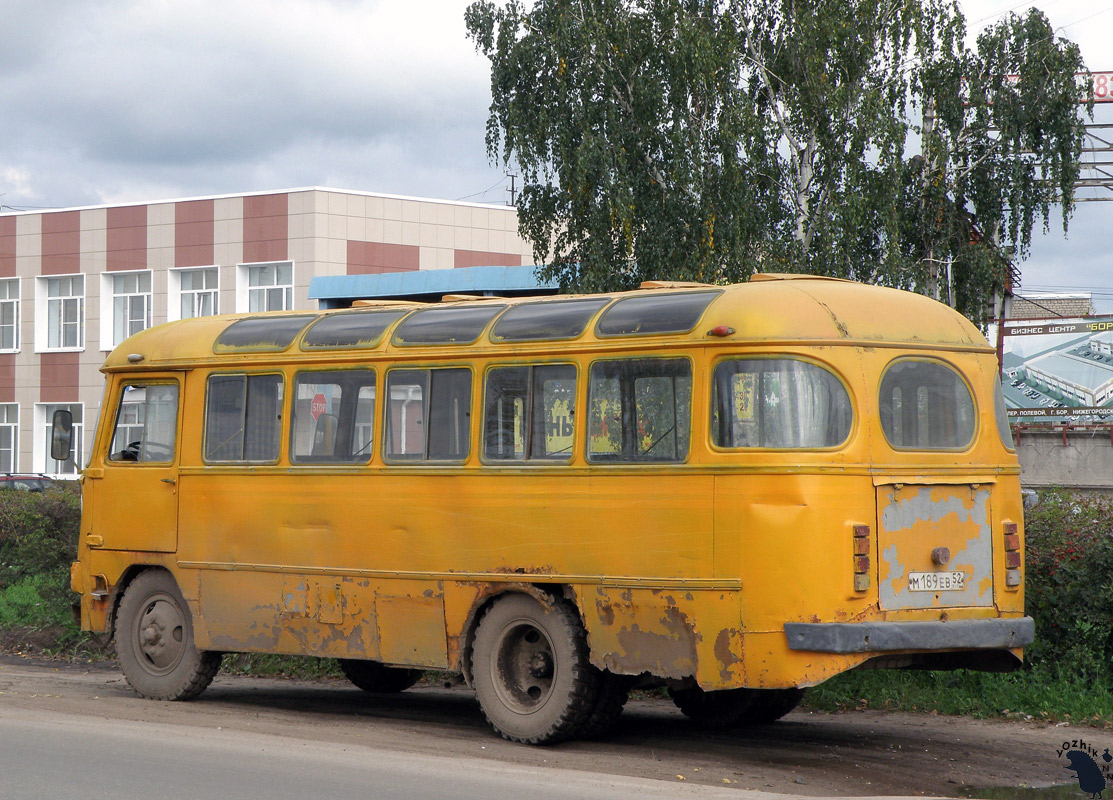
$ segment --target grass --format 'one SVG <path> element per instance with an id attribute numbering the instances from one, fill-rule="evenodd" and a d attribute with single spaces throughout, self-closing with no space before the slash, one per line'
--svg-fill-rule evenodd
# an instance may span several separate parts
<path id="1" fill-rule="evenodd" d="M 1067 721 L 1106 728 L 1113 728 L 1113 692 L 1107 680 L 1086 679 L 1074 670 L 1041 665 L 1006 674 L 989 673 L 961 670 L 951 672 L 884 670 L 852 671 L 836 677 L 808 691 L 806 703 L 810 709 L 825 711 L 875 709 L 960 715 L 980 718 L 1034 719 L 1048 721 Z"/>

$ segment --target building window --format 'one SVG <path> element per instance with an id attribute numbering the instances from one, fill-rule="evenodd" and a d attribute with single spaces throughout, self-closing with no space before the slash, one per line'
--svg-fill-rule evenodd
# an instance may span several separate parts
<path id="1" fill-rule="evenodd" d="M 34 462 L 37 467 L 36 471 L 57 476 L 77 475 L 84 465 L 83 436 L 83 404 L 36 404 L 35 409 L 37 435 L 34 450 Z M 52 427 L 53 415 L 56 410 L 68 410 L 73 416 L 73 448 L 69 459 L 65 461 L 56 461 L 50 457 L 50 448 L 53 432 Z"/>
<path id="2" fill-rule="evenodd" d="M 150 271 L 107 273 L 102 276 L 101 312 L 102 316 L 101 339 L 103 349 L 107 350 L 119 344 L 132 335 L 151 326 L 152 280 Z"/>
<path id="3" fill-rule="evenodd" d="M 0 404 L 0 473 L 9 472 L 18 472 L 18 405 L 14 403 Z"/>
<path id="4" fill-rule="evenodd" d="M 218 290 L 219 286 L 219 268 L 214 266 L 194 269 L 171 270 L 169 277 L 169 300 L 168 317 L 172 320 L 209 316 L 219 314 Z"/>
<path id="5" fill-rule="evenodd" d="M 293 309 L 293 262 L 283 262 L 240 265 L 238 282 L 237 311 L 244 312 L 261 312 Z"/>
<path id="6" fill-rule="evenodd" d="M 0 280 L 0 350 L 7 351 L 18 350 L 19 346 L 20 301 L 19 294 L 19 278 Z"/>
<path id="7" fill-rule="evenodd" d="M 38 348 L 46 350 L 76 350 L 84 347 L 85 286 L 83 275 L 36 278 L 36 342 Z"/>

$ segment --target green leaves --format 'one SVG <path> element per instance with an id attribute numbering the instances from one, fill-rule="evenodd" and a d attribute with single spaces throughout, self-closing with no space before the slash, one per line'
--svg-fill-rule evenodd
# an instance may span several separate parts
<path id="1" fill-rule="evenodd" d="M 578 291 L 625 289 L 649 278 L 739 282 L 755 271 L 808 271 L 910 288 L 950 301 L 979 323 L 1006 276 L 1005 246 L 1026 253 L 1034 223 L 1059 202 L 1067 224 L 1083 131 L 1075 73 L 1083 68 L 1076 46 L 1056 38 L 1039 11 L 1007 18 L 980 35 L 976 53 L 964 48 L 964 21 L 955 4 L 932 0 L 538 0 L 528 9 L 518 0 L 500 6 L 481 0 L 466 11 L 468 34 L 492 65 L 492 103 L 486 142 L 492 158 L 521 169 L 525 183 L 519 207 L 521 233 L 532 242 L 544 276 Z"/>

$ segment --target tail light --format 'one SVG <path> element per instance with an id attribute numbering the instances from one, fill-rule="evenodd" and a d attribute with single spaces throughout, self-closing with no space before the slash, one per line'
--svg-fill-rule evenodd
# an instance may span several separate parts
<path id="1" fill-rule="evenodd" d="M 1020 539 L 1017 522 L 1004 522 L 1003 527 L 1003 538 L 1006 572 L 1006 588 L 1015 589 L 1021 585 L 1022 579 L 1021 569 L 1022 563 L 1022 556 L 1020 550 Z"/>
<path id="2" fill-rule="evenodd" d="M 866 592 L 870 587 L 870 565 L 871 531 L 869 525 L 853 525 L 853 555 L 854 577 L 854 591 L 859 592 Z"/>

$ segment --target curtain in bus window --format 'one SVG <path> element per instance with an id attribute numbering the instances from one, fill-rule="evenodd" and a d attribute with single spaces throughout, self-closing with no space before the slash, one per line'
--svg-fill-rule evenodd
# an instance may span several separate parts
<path id="1" fill-rule="evenodd" d="M 278 375 L 218 375 L 210 377 L 206 415 L 205 448 L 206 459 L 212 461 L 272 461 L 278 458 L 282 393 L 282 377 Z"/>
<path id="2" fill-rule="evenodd" d="M 281 377 L 277 375 L 253 375 L 248 378 L 244 446 L 243 459 L 250 461 L 265 461 L 276 460 L 279 454 L 280 418 L 282 395 Z"/>
<path id="3" fill-rule="evenodd" d="M 209 378 L 205 430 L 205 456 L 208 461 L 227 461 L 241 459 L 243 454 L 243 422 L 246 394 L 246 375 L 216 375 Z"/>
<path id="4" fill-rule="evenodd" d="M 720 363 L 716 368 L 713 389 L 713 428 L 715 444 L 722 447 L 796 449 L 833 447 L 844 441 L 849 434 L 852 419 L 850 401 L 845 389 L 835 376 L 817 365 L 794 359 L 737 359 Z"/>
<path id="5" fill-rule="evenodd" d="M 468 369 L 438 369 L 431 371 L 427 457 L 432 460 L 461 460 L 467 457 L 470 443 L 470 420 L 471 374 Z"/>
<path id="6" fill-rule="evenodd" d="M 879 394 L 879 409 L 882 428 L 889 443 L 895 448 L 930 450 L 963 448 L 972 441 L 975 430 L 975 407 L 970 390 L 957 372 L 950 367 L 938 362 L 908 359 L 893 363 L 882 378 Z"/>
<path id="7" fill-rule="evenodd" d="M 690 439 L 691 393 L 691 368 L 688 359 L 630 359 L 592 363 L 589 387 L 589 459 L 596 461 L 680 461 L 686 458 Z"/>
<path id="8" fill-rule="evenodd" d="M 529 390 L 530 370 L 527 366 L 492 369 L 487 375 L 485 395 L 484 457 L 490 460 L 521 460 L 526 458 L 526 408 Z"/>

